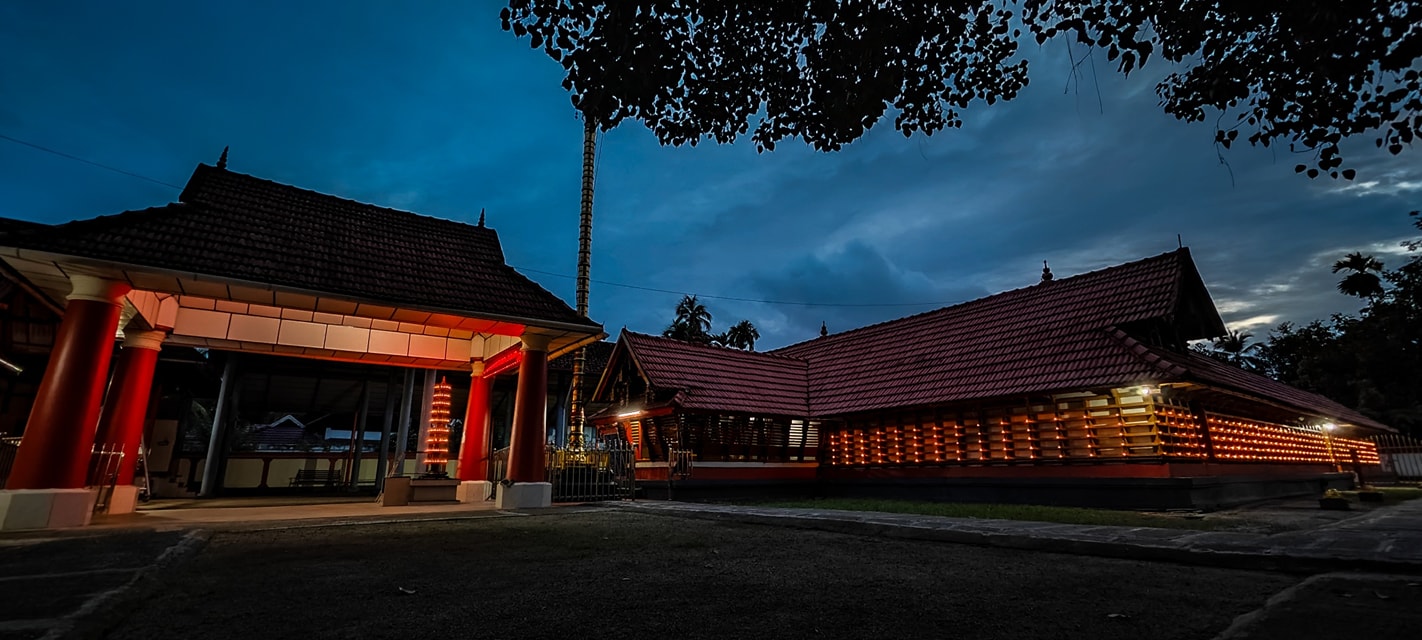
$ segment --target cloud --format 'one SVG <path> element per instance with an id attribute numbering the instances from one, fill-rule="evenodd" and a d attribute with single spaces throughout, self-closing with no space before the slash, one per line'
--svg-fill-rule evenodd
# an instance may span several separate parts
<path id="1" fill-rule="evenodd" d="M 790 302 L 812 302 L 837 306 L 769 305 L 751 312 L 768 345 L 778 346 L 814 337 L 823 321 L 832 332 L 839 332 L 981 297 L 990 293 L 981 287 L 954 279 L 935 278 L 924 273 L 904 268 L 865 242 L 852 242 L 833 252 L 804 254 L 786 269 L 754 272 L 747 277 L 747 290 L 762 298 Z"/>
<path id="2" fill-rule="evenodd" d="M 1058 43 L 1030 51 L 1034 81 L 1015 101 L 966 109 L 963 128 L 905 140 L 886 120 L 840 153 L 818 153 L 794 141 L 762 155 L 747 143 L 664 149 L 635 121 L 599 138 L 593 244 L 593 317 L 611 327 L 659 333 L 682 292 L 761 300 L 842 303 L 958 302 L 1035 283 L 1045 259 L 1059 278 L 1173 250 L 1182 236 L 1227 322 L 1308 321 L 1361 305 L 1335 292 L 1331 261 L 1354 249 L 1396 260 L 1411 199 L 1422 183 L 1413 158 L 1378 152 L 1367 139 L 1344 150 L 1360 181 L 1309 180 L 1292 172 L 1296 159 L 1283 150 L 1240 147 L 1217 156 L 1209 123 L 1183 123 L 1162 113 L 1152 88 L 1169 67 L 1154 64 L 1123 79 L 1107 64 L 1079 66 L 1078 86 L 1066 89 L 1073 57 Z M 471 222 L 484 207 L 512 265 L 560 274 L 530 276 L 571 302 L 576 265 L 582 139 L 556 64 L 500 29 L 494 9 L 468 3 L 337 11 L 313 2 L 262 7 L 174 2 L 94 8 L 81 14 L 54 9 L 54 3 L 15 3 L 0 21 L 0 94 L 7 96 L 0 119 L 17 136 L 177 184 L 230 143 L 234 170 L 350 198 Z M 55 222 L 163 204 L 177 191 L 0 143 L 0 214 Z M 925 310 L 933 306 L 816 307 L 707 299 L 719 326 L 747 317 L 761 327 L 766 348 L 814 336 L 822 319 L 836 332 Z M 603 281 L 671 290 L 671 294 L 612 286 Z"/>

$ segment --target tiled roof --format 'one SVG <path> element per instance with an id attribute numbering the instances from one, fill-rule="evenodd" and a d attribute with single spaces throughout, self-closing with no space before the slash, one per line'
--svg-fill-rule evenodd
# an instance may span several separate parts
<path id="1" fill-rule="evenodd" d="M 618 343 L 628 349 L 654 388 L 677 391 L 675 403 L 683 408 L 701 410 L 718 410 L 777 415 L 804 416 L 808 414 L 806 387 L 806 364 L 800 360 L 764 353 L 693 344 L 624 330 Z"/>
<path id="2" fill-rule="evenodd" d="M 176 204 L 51 226 L 0 225 L 0 244 L 133 265 L 272 285 L 375 302 L 465 314 L 582 325 L 597 331 L 600 327 L 576 314 L 565 302 L 505 264 L 497 234 L 493 230 L 352 201 L 199 164 Z"/>
<path id="3" fill-rule="evenodd" d="M 1196 381 L 1210 385 L 1273 401 L 1298 410 L 1323 416 L 1353 425 L 1389 431 L 1395 430 L 1323 396 L 1298 389 L 1274 380 L 1198 354 L 1187 352 L 1168 352 L 1158 349 L 1148 349 L 1160 358 L 1158 366 L 1171 369 L 1175 378 Z"/>
<path id="4" fill-rule="evenodd" d="M 920 406 L 962 400 L 1146 381 L 1160 373 L 1124 349 L 1105 332 L 1106 328 L 1171 317 L 1180 306 L 1184 283 L 1198 276 L 1186 248 L 1173 252 L 1085 274 L 1002 293 L 934 311 L 815 339 L 780 349 L 772 353 L 803 359 L 809 363 L 811 404 L 814 415 L 834 415 L 896 407 Z"/>
<path id="5" fill-rule="evenodd" d="M 1389 428 L 1331 400 L 1194 354 L 1143 344 L 1130 331 L 1178 330 L 1180 340 L 1224 334 L 1224 329 L 1186 248 L 1174 252 L 793 345 L 764 354 L 702 346 L 624 331 L 619 346 L 627 346 L 654 387 L 681 391 L 674 402 L 686 408 L 828 418 L 873 410 L 918 407 L 961 401 L 1174 381 L 1193 381 L 1377 430 Z"/>

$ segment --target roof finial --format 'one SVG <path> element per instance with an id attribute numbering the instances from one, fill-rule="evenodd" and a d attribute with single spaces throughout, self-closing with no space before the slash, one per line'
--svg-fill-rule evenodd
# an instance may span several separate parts
<path id="1" fill-rule="evenodd" d="M 1054 279 L 1054 276 L 1050 269 L 1046 260 L 1043 261 L 1044 266 L 1042 272 L 1041 279 L 1041 283 L 1045 283 L 1050 282 Z"/>
<path id="2" fill-rule="evenodd" d="M 227 166 L 229 147 L 225 145 L 215 168 L 225 170 Z"/>
<path id="3" fill-rule="evenodd" d="M 822 325 L 820 329 L 819 333 L 821 337 L 827 337 L 828 333 L 826 322 L 822 321 Z"/>
<path id="4" fill-rule="evenodd" d="M 481 228 L 485 226 L 485 209 L 481 208 L 477 226 Z"/>

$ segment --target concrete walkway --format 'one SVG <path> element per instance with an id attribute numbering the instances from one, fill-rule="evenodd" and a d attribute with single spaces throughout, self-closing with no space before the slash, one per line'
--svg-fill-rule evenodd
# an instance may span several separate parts
<path id="1" fill-rule="evenodd" d="M 797 527 L 857 534 L 928 540 L 993 547 L 1279 571 L 1304 574 L 1345 571 L 1422 574 L 1422 498 L 1401 503 L 1312 529 L 1273 534 L 1063 524 L 831 510 L 799 509 L 646 501 L 614 503 L 617 508 L 658 514 Z"/>
<path id="2" fill-rule="evenodd" d="M 162 531 L 195 529 L 221 530 L 288 527 L 309 524 L 333 525 L 337 524 L 484 517 L 500 514 L 492 501 L 469 503 L 446 502 L 385 507 L 377 503 L 370 497 L 346 498 L 293 498 L 275 497 L 190 500 L 164 500 L 144 505 L 135 513 L 118 516 L 97 516 L 87 531 L 98 531 L 135 528 Z"/>

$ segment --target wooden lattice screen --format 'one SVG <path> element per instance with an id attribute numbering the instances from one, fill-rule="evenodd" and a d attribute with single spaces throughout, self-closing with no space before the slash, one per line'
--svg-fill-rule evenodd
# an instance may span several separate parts
<path id="1" fill-rule="evenodd" d="M 1376 447 L 1364 440 L 1328 437 L 1316 428 L 1294 427 L 1207 413 L 1210 439 L 1202 428 L 1201 418 L 1179 397 L 1157 391 L 1147 394 L 1122 388 L 1107 395 L 1076 394 L 1052 398 L 1031 398 L 1017 403 L 893 413 L 846 420 L 842 428 L 827 432 L 824 462 L 831 465 L 888 465 L 1121 460 L 1209 460 L 1213 444 L 1214 460 L 1283 463 L 1349 463 L 1354 450 L 1364 465 L 1379 465 Z"/>

